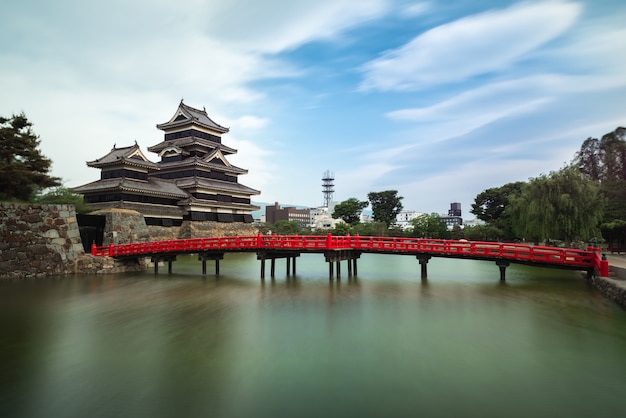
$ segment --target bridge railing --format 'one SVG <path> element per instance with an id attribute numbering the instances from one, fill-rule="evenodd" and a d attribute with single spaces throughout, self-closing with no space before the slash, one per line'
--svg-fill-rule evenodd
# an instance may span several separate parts
<path id="1" fill-rule="evenodd" d="M 317 251 L 350 249 L 371 252 L 427 253 L 454 256 L 464 256 L 480 258 L 501 258 L 522 261 L 579 266 L 583 268 L 595 268 L 603 275 L 608 275 L 608 262 L 602 259 L 599 249 L 590 247 L 586 250 L 529 245 L 523 244 L 418 238 L 381 237 L 367 236 L 333 236 L 329 234 L 325 236 L 298 236 L 258 235 L 254 236 L 213 237 L 171 240 L 101 246 L 92 246 L 92 255 L 114 257 L 171 253 L 187 253 L 211 251 L 250 251 L 268 249 L 300 250 Z"/>

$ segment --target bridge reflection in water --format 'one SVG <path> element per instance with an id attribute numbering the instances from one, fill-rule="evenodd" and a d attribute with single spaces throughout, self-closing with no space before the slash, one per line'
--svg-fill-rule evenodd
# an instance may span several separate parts
<path id="1" fill-rule="evenodd" d="M 462 240 L 440 240 L 436 239 L 360 236 L 306 236 L 294 235 L 284 236 L 260 235 L 254 236 L 237 236 L 198 238 L 122 244 L 103 246 L 92 246 L 92 255 L 113 257 L 119 259 L 150 257 L 157 274 L 159 262 L 168 262 L 168 272 L 172 272 L 172 264 L 178 254 L 197 254 L 202 263 L 202 273 L 206 274 L 206 261 L 215 261 L 215 273 L 219 275 L 219 262 L 226 253 L 243 252 L 256 252 L 257 259 L 261 261 L 261 278 L 265 278 L 265 261 L 270 260 L 271 266 L 270 275 L 275 276 L 275 260 L 285 258 L 287 275 L 296 273 L 296 258 L 303 253 L 322 253 L 329 266 L 329 279 L 341 277 L 341 261 L 348 261 L 348 276 L 357 275 L 357 261 L 362 253 L 390 254 L 415 256 L 419 260 L 422 278 L 427 277 L 427 264 L 432 257 L 440 257 L 494 261 L 500 270 L 500 280 L 505 280 L 505 269 L 511 262 L 536 266 L 586 271 L 588 276 L 595 275 L 608 276 L 608 262 L 601 254 L 599 248 L 589 247 L 585 250 L 512 243 L 482 242 Z"/>

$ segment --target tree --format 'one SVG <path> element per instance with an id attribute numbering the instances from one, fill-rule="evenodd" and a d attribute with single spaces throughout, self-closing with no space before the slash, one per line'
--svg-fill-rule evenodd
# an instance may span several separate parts
<path id="1" fill-rule="evenodd" d="M 600 193 L 606 200 L 606 204 L 603 218 L 603 222 L 611 222 L 617 220 L 626 220 L 626 180 L 610 180 L 600 183 Z"/>
<path id="2" fill-rule="evenodd" d="M 603 217 L 603 222 L 600 226 L 603 238 L 608 242 L 615 244 L 623 245 L 626 237 L 623 226 L 626 222 L 626 128 L 618 127 L 614 131 L 603 135 L 601 139 L 589 138 L 583 142 L 581 149 L 576 153 L 573 163 L 585 176 L 597 182 L 600 186 L 600 194 L 604 197 L 606 204 Z"/>
<path id="3" fill-rule="evenodd" d="M 77 213 L 83 214 L 91 212 L 92 210 L 84 201 L 83 195 L 74 192 L 70 189 L 65 187 L 57 187 L 44 194 L 36 197 L 36 202 L 44 204 L 69 204 L 74 205 Z"/>
<path id="4" fill-rule="evenodd" d="M 394 224 L 397 216 L 403 208 L 401 201 L 404 197 L 397 196 L 397 190 L 387 190 L 389 191 L 373 192 L 368 193 L 368 199 L 372 207 L 372 213 L 374 221 L 379 222 L 384 222 L 388 227 Z"/>
<path id="5" fill-rule="evenodd" d="M 344 201 L 343 201 L 336 205 L 331 216 L 335 219 L 341 218 L 343 221 L 349 225 L 354 225 L 360 222 L 360 215 L 363 209 L 368 206 L 368 201 L 360 201 L 355 198 L 350 198 Z"/>
<path id="6" fill-rule="evenodd" d="M 610 244 L 608 245 L 614 246 L 622 252 L 626 246 L 626 220 L 616 220 L 601 224 L 600 227 L 602 234 L 603 238 Z"/>
<path id="7" fill-rule="evenodd" d="M 387 225 L 383 222 L 365 222 L 363 223 L 359 223 L 351 228 L 351 234 L 355 235 L 357 234 L 363 236 L 383 236 L 388 230 Z"/>
<path id="8" fill-rule="evenodd" d="M 511 218 L 507 210 L 511 202 L 511 197 L 520 193 L 525 182 L 512 182 L 499 187 L 487 189 L 476 196 L 475 201 L 472 205 L 471 213 L 475 214 L 477 218 L 500 230 L 503 235 L 509 239 L 514 237 Z"/>
<path id="9" fill-rule="evenodd" d="M 272 232 L 276 233 L 278 235 L 292 235 L 300 233 L 301 229 L 297 221 L 292 221 L 282 220 L 276 222 L 273 226 Z"/>
<path id="10" fill-rule="evenodd" d="M 335 226 L 331 232 L 333 235 L 342 236 L 346 235 L 351 234 L 352 230 L 351 226 L 348 224 L 344 222 L 338 222 Z"/>
<path id="11" fill-rule="evenodd" d="M 464 235 L 465 239 L 472 241 L 501 241 L 504 237 L 504 233 L 498 228 L 494 226 L 490 225 L 478 225 L 474 226 L 465 226 L 463 230 Z"/>
<path id="12" fill-rule="evenodd" d="M 32 132 L 32 124 L 23 113 L 19 115 L 14 115 L 10 118 L 0 117 L 0 198 L 8 200 L 16 200 L 29 201 L 37 190 L 61 185 L 60 178 L 48 176 L 51 165 L 51 161 L 42 154 L 38 148 L 40 143 L 38 136 Z"/>
<path id="13" fill-rule="evenodd" d="M 626 128 L 618 127 L 614 131 L 603 135 L 600 140 L 591 137 L 584 141 L 580 149 L 575 156 L 573 162 L 582 173 L 594 180 L 601 182 L 616 180 L 626 180 Z"/>
<path id="14" fill-rule="evenodd" d="M 446 239 L 450 238 L 450 233 L 444 220 L 436 213 L 431 213 L 430 215 L 426 214 L 421 215 L 411 220 L 412 230 L 411 235 L 415 237 L 435 238 L 440 239 Z"/>
<path id="15" fill-rule="evenodd" d="M 459 225 L 458 224 L 454 224 L 451 231 L 450 232 L 450 238 L 456 240 L 464 239 L 465 237 L 463 228 Z"/>
<path id="16" fill-rule="evenodd" d="M 523 187 L 519 196 L 515 196 L 511 204 L 511 213 L 515 229 L 521 237 L 525 237 L 536 242 L 545 239 L 562 239 L 567 247 L 575 239 L 587 240 L 598 235 L 598 227 L 602 217 L 604 206 L 604 201 L 599 192 L 598 184 L 580 173 L 578 167 L 568 166 L 556 172 L 530 179 Z"/>
<path id="17" fill-rule="evenodd" d="M 600 181 L 602 177 L 602 163 L 600 151 L 599 139 L 590 137 L 584 141 L 580 149 L 576 154 L 573 163 L 578 166 L 579 170 L 584 174 L 593 180 Z"/>

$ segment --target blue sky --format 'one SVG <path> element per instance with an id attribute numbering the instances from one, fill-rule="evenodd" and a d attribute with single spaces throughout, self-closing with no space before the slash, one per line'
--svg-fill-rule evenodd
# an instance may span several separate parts
<path id="1" fill-rule="evenodd" d="M 182 97 L 187 105 L 205 109 L 215 121 L 231 129 L 223 143 L 240 150 L 229 161 L 250 171 L 239 182 L 263 191 L 254 200 L 316 206 L 323 204 L 321 178 L 326 169 L 336 173 L 335 201 L 355 197 L 365 201 L 368 191 L 398 190 L 406 209 L 445 214 L 451 202 L 460 202 L 466 219 L 475 196 L 483 190 L 557 170 L 570 161 L 586 137 L 598 137 L 626 124 L 626 2 L 602 0 L 566 1 L 458 1 L 348 0 L 188 1 L 181 3 L 158 0 L 92 2 L 24 0 L 3 5 L 0 19 L 0 115 L 26 112 L 41 140 L 42 151 L 54 161 L 53 171 L 69 188 L 98 179 L 99 171 L 84 164 L 105 154 L 113 147 L 138 143 L 154 162 L 159 158 L 145 149 L 163 140 L 155 125 L 170 119 Z"/>

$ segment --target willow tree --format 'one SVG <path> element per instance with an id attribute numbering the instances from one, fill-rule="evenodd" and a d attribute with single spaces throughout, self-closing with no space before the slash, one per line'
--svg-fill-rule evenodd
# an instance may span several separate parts
<path id="1" fill-rule="evenodd" d="M 522 188 L 520 193 L 512 198 L 511 213 L 514 228 L 519 236 L 536 242 L 546 239 L 562 239 L 567 247 L 575 239 L 586 240 L 598 236 L 598 227 L 602 217 L 605 202 L 599 191 L 599 185 L 595 182 L 581 173 L 577 167 L 567 166 L 561 170 L 530 179 Z"/>

